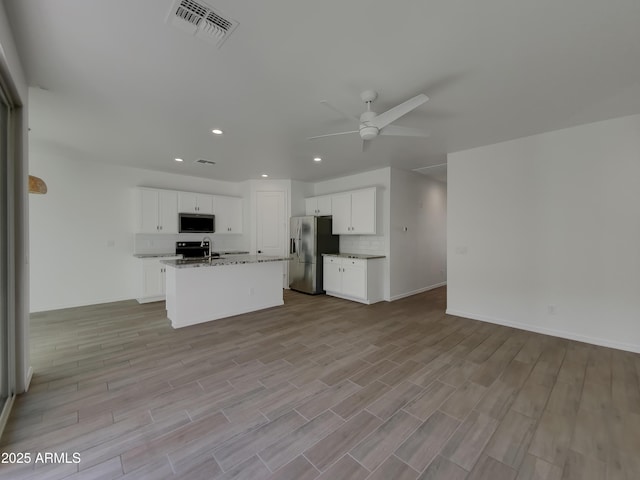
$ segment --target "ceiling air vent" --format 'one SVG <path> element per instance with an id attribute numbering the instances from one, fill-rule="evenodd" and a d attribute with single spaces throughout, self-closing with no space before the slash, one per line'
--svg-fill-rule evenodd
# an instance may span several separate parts
<path id="1" fill-rule="evenodd" d="M 167 18 L 167 22 L 211 43 L 216 44 L 219 48 L 224 42 L 237 27 L 238 22 L 222 15 L 221 13 L 205 3 L 200 1 L 190 0 L 175 0 Z"/>
<path id="2" fill-rule="evenodd" d="M 214 165 L 217 163 L 214 161 L 203 159 L 199 159 L 194 162 L 195 163 L 197 163 L 207 165 Z"/>

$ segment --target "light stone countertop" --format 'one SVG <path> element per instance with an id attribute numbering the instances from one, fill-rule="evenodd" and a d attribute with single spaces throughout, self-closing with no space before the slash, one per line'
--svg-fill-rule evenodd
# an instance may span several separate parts
<path id="1" fill-rule="evenodd" d="M 208 267 L 243 264 L 285 261 L 291 260 L 289 257 L 256 255 L 232 255 L 234 256 L 206 259 L 188 259 L 166 260 L 161 260 L 161 263 L 170 267 L 179 268 L 189 268 Z"/>
<path id="2" fill-rule="evenodd" d="M 385 258 L 385 255 L 372 255 L 353 253 L 324 253 L 321 255 L 326 256 L 339 257 L 344 258 L 363 259 L 367 260 L 372 259 Z"/>
<path id="3" fill-rule="evenodd" d="M 178 254 L 172 253 L 140 253 L 132 255 L 136 258 L 152 258 L 173 257 L 181 257 L 183 256 Z M 219 251 L 213 252 L 222 255 L 246 255 L 250 253 L 248 251 L 232 250 L 225 251 Z"/>

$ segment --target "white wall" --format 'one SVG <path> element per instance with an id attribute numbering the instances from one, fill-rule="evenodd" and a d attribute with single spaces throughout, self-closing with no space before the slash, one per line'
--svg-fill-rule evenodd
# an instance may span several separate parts
<path id="1" fill-rule="evenodd" d="M 448 155 L 448 313 L 633 351 L 640 352 L 640 186 L 640 114 L 562 130 Z"/>
<path id="2" fill-rule="evenodd" d="M 135 205 L 133 192 L 135 186 L 143 186 L 229 195 L 242 196 L 242 188 L 240 184 L 109 165 L 65 157 L 56 150 L 32 142 L 30 153 L 30 168 L 33 173 L 45 179 L 48 186 L 47 195 L 30 195 L 31 269 L 31 312 L 136 298 L 138 294 L 140 274 L 140 261 L 132 256 L 136 244 L 139 254 L 145 247 L 149 251 L 174 250 L 177 235 L 150 235 L 134 236 Z M 249 249 L 248 234 L 243 235 L 216 236 L 217 246 L 235 247 Z M 108 246 L 109 241 L 115 242 L 113 247 Z"/>
<path id="3" fill-rule="evenodd" d="M 390 215 L 391 168 L 384 168 L 376 170 L 315 183 L 313 196 L 322 195 L 375 186 L 379 187 L 378 192 L 377 215 L 377 235 L 340 235 L 340 251 L 350 253 L 375 254 L 384 255 L 384 299 L 389 301 L 391 296 L 390 291 L 390 271 L 389 267 L 390 247 L 390 233 L 389 229 Z"/>
<path id="4" fill-rule="evenodd" d="M 444 285 L 446 280 L 446 185 L 424 175 L 391 168 L 390 235 L 390 284 L 392 300 L 415 294 Z"/>
<path id="5" fill-rule="evenodd" d="M 314 196 L 314 191 L 313 184 L 305 182 L 295 181 L 291 181 L 291 216 L 304 216 L 306 213 L 305 198 Z"/>

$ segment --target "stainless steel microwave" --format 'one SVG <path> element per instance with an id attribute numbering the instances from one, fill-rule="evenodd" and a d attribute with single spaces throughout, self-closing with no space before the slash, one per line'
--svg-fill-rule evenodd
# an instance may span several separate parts
<path id="1" fill-rule="evenodd" d="M 205 214 L 179 213 L 179 233 L 215 233 L 215 215 Z"/>

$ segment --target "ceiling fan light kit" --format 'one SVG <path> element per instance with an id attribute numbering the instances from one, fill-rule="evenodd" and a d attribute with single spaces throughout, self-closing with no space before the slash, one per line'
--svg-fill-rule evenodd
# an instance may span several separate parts
<path id="1" fill-rule="evenodd" d="M 377 93 L 373 90 L 365 90 L 360 94 L 361 99 L 367 106 L 367 110 L 361 114 L 359 119 L 360 123 L 358 130 L 342 132 L 311 137 L 307 139 L 314 139 L 354 133 L 359 133 L 362 140 L 366 142 L 374 139 L 379 135 L 407 136 L 420 137 L 429 137 L 428 132 L 414 128 L 389 125 L 393 122 L 413 110 L 427 101 L 428 97 L 424 94 L 420 94 L 400 104 L 381 114 L 378 114 L 371 109 L 371 104 L 377 97 Z M 350 119 L 350 116 L 344 113 L 339 109 L 333 106 L 326 101 L 320 103 Z M 363 145 L 363 152 L 366 146 Z"/>

